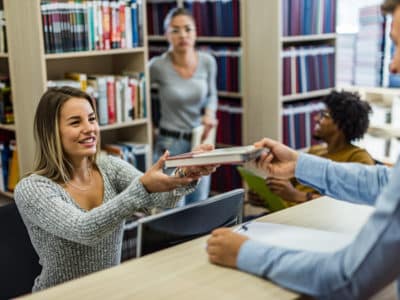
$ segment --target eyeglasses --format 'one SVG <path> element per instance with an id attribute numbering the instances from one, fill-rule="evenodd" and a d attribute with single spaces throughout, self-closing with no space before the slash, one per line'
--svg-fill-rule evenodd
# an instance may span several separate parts
<path id="1" fill-rule="evenodd" d="M 324 110 L 320 110 L 318 115 L 320 119 L 321 117 L 321 119 L 324 118 L 331 118 L 331 116 L 329 112 Z"/>
<path id="2" fill-rule="evenodd" d="M 181 28 L 177 27 L 170 28 L 169 27 L 168 32 L 174 35 L 178 35 L 182 32 L 188 34 L 193 33 L 195 31 L 195 27 L 193 26 L 186 26 Z"/>

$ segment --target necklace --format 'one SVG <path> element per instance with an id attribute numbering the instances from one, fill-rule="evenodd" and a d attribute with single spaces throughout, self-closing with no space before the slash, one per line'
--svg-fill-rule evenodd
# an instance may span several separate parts
<path id="1" fill-rule="evenodd" d="M 72 187 L 81 191 L 86 191 L 90 189 L 92 185 L 93 181 L 92 175 L 92 171 L 91 168 L 88 168 L 89 179 L 89 183 L 85 186 L 87 187 L 83 187 L 73 184 L 70 180 L 66 182 L 66 184 Z"/>

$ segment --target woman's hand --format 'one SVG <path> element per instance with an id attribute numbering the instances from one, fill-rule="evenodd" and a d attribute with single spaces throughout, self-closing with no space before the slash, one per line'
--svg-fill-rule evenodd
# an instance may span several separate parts
<path id="1" fill-rule="evenodd" d="M 207 176 L 216 171 L 216 169 L 220 166 L 215 164 L 211 165 L 193 166 L 181 168 L 181 173 L 184 176 L 194 177 Z M 205 152 L 210 151 L 214 149 L 214 146 L 210 144 L 201 144 L 191 150 L 194 152 Z"/>
<path id="2" fill-rule="evenodd" d="M 199 179 L 201 175 L 187 174 L 183 177 L 177 176 L 170 176 L 163 173 L 163 168 L 165 161 L 169 155 L 168 150 L 164 154 L 140 179 L 141 182 L 145 188 L 149 193 L 170 191 L 175 189 L 189 184 L 194 181 Z"/>
<path id="3" fill-rule="evenodd" d="M 269 152 L 261 155 L 257 163 L 257 167 L 266 171 L 270 175 L 274 177 L 283 178 L 289 178 L 294 177 L 295 170 L 298 157 L 298 153 L 294 150 L 278 142 L 268 138 L 265 138 L 257 142 L 253 145 L 258 148 L 264 147 L 269 148 Z"/>
<path id="4" fill-rule="evenodd" d="M 202 125 L 204 126 L 204 130 L 201 139 L 201 143 L 206 140 L 211 130 L 217 123 L 216 119 L 206 114 L 202 118 Z"/>
<path id="5" fill-rule="evenodd" d="M 207 242 L 207 250 L 209 258 L 209 261 L 215 264 L 221 265 L 233 268 L 237 266 L 237 258 L 240 248 L 245 241 L 248 240 L 248 237 L 234 232 L 230 229 L 226 228 L 220 228 L 213 231 L 212 232 L 210 237 Z"/>

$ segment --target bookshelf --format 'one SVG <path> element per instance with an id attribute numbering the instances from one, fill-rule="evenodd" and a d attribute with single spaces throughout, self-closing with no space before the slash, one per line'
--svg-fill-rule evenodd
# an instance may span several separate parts
<path id="1" fill-rule="evenodd" d="M 394 88 L 372 87 L 342 85 L 337 88 L 340 89 L 359 93 L 361 98 L 369 102 L 372 109 L 372 113 L 370 117 L 370 125 L 367 133 L 362 140 L 358 141 L 357 144 L 361 147 L 365 148 L 374 158 L 381 162 L 394 165 L 400 153 L 400 144 L 399 140 L 400 136 L 400 88 Z"/>
<path id="2" fill-rule="evenodd" d="M 333 78 L 329 86 L 283 95 L 282 83 L 283 79 L 283 70 L 282 56 L 285 49 L 291 47 L 309 47 L 328 46 L 333 48 L 333 53 L 336 41 L 336 34 L 334 29 L 336 4 L 334 0 L 317 1 L 320 3 L 328 3 L 332 12 L 332 18 L 331 31 L 309 29 L 307 34 L 283 35 L 283 12 L 288 10 L 288 1 L 276 0 L 255 0 L 249 1 L 241 0 L 239 9 L 240 23 L 237 27 L 241 29 L 239 36 L 204 36 L 198 34 L 198 45 L 208 44 L 213 45 L 235 45 L 241 48 L 240 69 L 240 92 L 234 93 L 219 90 L 220 107 L 226 107 L 226 101 L 233 105 L 232 109 L 237 111 L 238 105 L 241 112 L 241 128 L 240 132 L 234 127 L 227 125 L 220 121 L 218 129 L 227 132 L 233 132 L 240 135 L 241 144 L 251 144 L 266 136 L 283 141 L 283 121 L 284 107 L 288 103 L 306 102 L 320 98 L 330 93 L 335 84 Z M 157 17 L 157 21 L 153 23 L 153 31 L 155 35 L 149 35 L 149 42 L 158 44 L 166 42 L 165 36 L 160 35 L 160 25 L 165 14 L 173 4 L 184 7 L 186 2 L 191 2 L 193 6 L 198 5 L 209 5 L 208 9 L 218 1 L 153 1 L 158 4 L 163 2 L 168 8 L 152 11 L 152 15 Z M 217 146 L 231 144 L 229 143 L 218 141 L 217 135 Z M 333 54 L 333 70 L 335 65 Z M 223 175 L 217 174 L 219 176 L 229 179 Z M 225 4 L 230 1 L 223 1 Z M 148 7 L 148 12 L 152 9 Z M 295 4 L 299 5 L 300 1 Z"/>
<path id="3" fill-rule="evenodd" d="M 329 3 L 332 14 L 330 30 L 315 32 L 309 31 L 305 34 L 287 35 L 283 14 L 288 13 L 293 16 L 297 14 L 294 7 L 287 8 L 287 1 L 275 0 L 271 1 L 253 0 L 251 4 L 247 1 L 241 1 L 244 7 L 242 20 L 243 58 L 242 84 L 243 96 L 243 139 L 246 144 L 252 143 L 263 137 L 268 137 L 279 140 L 284 142 L 283 123 L 282 119 L 285 105 L 289 103 L 294 104 L 318 99 L 328 94 L 335 87 L 334 78 L 330 79 L 329 86 L 305 91 L 292 93 L 284 96 L 282 84 L 284 76 L 283 71 L 284 66 L 282 60 L 285 50 L 291 47 L 315 47 L 324 46 L 331 47 L 335 51 L 336 36 L 335 32 L 336 8 L 336 1 L 321 1 L 320 3 Z M 333 67 L 332 71 L 334 76 L 335 57 L 333 53 Z"/>
<path id="4" fill-rule="evenodd" d="M 32 169 L 34 158 L 33 122 L 35 110 L 40 97 L 46 89 L 48 80 L 54 80 L 63 79 L 66 72 L 77 72 L 89 74 L 110 74 L 117 75 L 126 70 L 131 70 L 144 73 L 145 81 L 149 82 L 147 67 L 147 59 L 146 1 L 143 1 L 143 46 L 133 48 L 55 53 L 46 53 L 42 21 L 40 0 L 4 0 L 4 8 L 7 21 L 7 31 L 9 38 L 8 45 L 9 51 L 8 55 L 14 102 L 15 126 L 7 128 L 7 130 L 15 130 L 18 142 L 19 164 L 20 174 L 24 174 Z M 100 127 L 102 144 L 113 143 L 120 141 L 130 141 L 140 143 L 152 144 L 152 139 L 150 117 L 151 113 L 148 84 L 146 84 L 146 97 L 147 117 Z M 151 153 L 147 159 L 151 160 Z M 58 2 L 67 3 L 67 0 Z"/>
<path id="5" fill-rule="evenodd" d="M 243 85 L 241 81 L 240 74 L 243 69 L 242 60 L 243 40 L 242 29 L 243 1 L 239 0 L 219 1 L 201 1 L 183 0 L 169 1 L 149 0 L 147 10 L 148 16 L 148 36 L 150 55 L 158 55 L 167 50 L 167 40 L 163 34 L 162 24 L 166 14 L 172 7 L 184 7 L 191 12 L 195 20 L 197 32 L 196 42 L 199 50 L 208 52 L 216 58 L 218 69 L 217 85 L 219 102 L 217 114 L 219 121 L 216 142 L 216 147 L 226 147 L 243 144 L 242 115 L 242 104 L 244 100 L 242 89 Z M 234 167 L 225 166 L 218 169 L 217 173 L 213 174 L 211 187 L 213 191 L 223 192 L 241 186 L 241 180 Z M 225 178 L 224 183 L 217 182 L 216 178 Z M 156 108 L 154 118 L 157 119 Z M 237 19 L 242 20 L 235 23 Z M 225 128 L 230 128 L 229 132 Z"/>

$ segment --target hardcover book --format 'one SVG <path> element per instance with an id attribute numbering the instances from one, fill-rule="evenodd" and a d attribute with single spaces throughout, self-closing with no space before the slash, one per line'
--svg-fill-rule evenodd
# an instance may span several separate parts
<path id="1" fill-rule="evenodd" d="M 200 165 L 223 164 L 241 164 L 248 161 L 256 159 L 267 149 L 263 148 L 256 148 L 253 146 L 241 146 L 239 147 L 221 148 L 206 152 L 190 152 L 170 157 L 166 160 L 165 165 L 166 168 L 175 167 L 193 166 Z"/>

